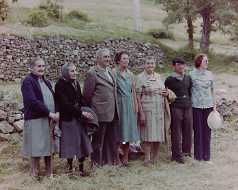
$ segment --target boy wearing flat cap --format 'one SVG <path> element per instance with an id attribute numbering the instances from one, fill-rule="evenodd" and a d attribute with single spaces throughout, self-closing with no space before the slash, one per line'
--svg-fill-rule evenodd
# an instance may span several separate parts
<path id="1" fill-rule="evenodd" d="M 191 156 L 192 136 L 192 114 L 191 97 L 191 93 L 192 81 L 190 76 L 185 74 L 185 69 L 186 65 L 184 61 L 180 58 L 175 58 L 172 62 L 174 72 L 165 80 L 165 86 L 176 94 L 177 97 L 174 102 L 170 104 L 171 116 L 171 131 L 172 153 L 172 161 L 183 164 L 184 162 L 183 156 Z"/>

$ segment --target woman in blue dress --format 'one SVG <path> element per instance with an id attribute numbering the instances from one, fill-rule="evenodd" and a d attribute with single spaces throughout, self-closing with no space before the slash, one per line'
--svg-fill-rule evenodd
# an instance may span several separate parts
<path id="1" fill-rule="evenodd" d="M 117 53 L 114 60 L 116 65 L 116 67 L 114 71 L 115 76 L 117 85 L 117 94 L 119 110 L 120 119 L 119 123 L 118 132 L 119 142 L 123 151 L 122 164 L 126 166 L 128 163 L 129 143 L 140 141 L 139 140 L 139 134 L 137 126 L 137 110 L 138 110 L 137 106 L 135 90 L 135 86 L 134 75 L 128 69 L 129 60 L 129 56 L 126 52 L 122 51 Z"/>

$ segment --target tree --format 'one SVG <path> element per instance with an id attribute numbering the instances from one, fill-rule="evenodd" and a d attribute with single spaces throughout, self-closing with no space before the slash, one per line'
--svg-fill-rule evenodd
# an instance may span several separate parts
<path id="1" fill-rule="evenodd" d="M 193 21 L 196 19 L 197 13 L 192 1 L 193 0 L 179 0 L 181 1 L 173 0 L 155 0 L 155 3 L 161 3 L 168 14 L 169 15 L 165 18 L 164 23 L 167 25 L 174 23 L 180 23 L 185 21 L 187 25 L 187 29 L 188 39 L 189 43 L 188 44 L 191 49 L 193 49 L 194 45 L 194 26 Z"/>
<path id="2" fill-rule="evenodd" d="M 0 22 L 5 20 L 7 18 L 9 9 L 8 5 L 7 0 L 0 0 Z"/>
<path id="3" fill-rule="evenodd" d="M 201 18 L 202 22 L 201 27 L 202 27 L 201 31 L 200 48 L 203 51 L 208 52 L 210 45 L 210 40 L 211 32 L 218 30 L 225 32 L 230 32 L 234 24 L 238 17 L 238 0 L 179 0 L 181 1 L 173 0 L 154 0 L 160 3 L 164 6 L 168 13 L 168 17 L 166 19 L 173 23 L 178 22 L 182 22 L 186 19 L 187 26 L 187 30 L 189 42 L 189 45 L 192 49 L 193 45 L 193 38 L 194 28 L 193 21 L 197 19 L 197 18 Z"/>
<path id="4" fill-rule="evenodd" d="M 201 34 L 200 47 L 203 51 L 207 52 L 209 51 L 210 41 L 210 36 L 212 31 L 220 30 L 224 32 L 228 32 L 230 29 L 233 23 L 238 16 L 237 9 L 238 5 L 238 1 L 236 0 L 194 0 L 194 4 L 196 7 L 197 11 L 200 15 L 202 19 L 202 27 Z"/>
<path id="5" fill-rule="evenodd" d="M 134 16 L 134 22 L 135 22 L 134 26 L 134 30 L 140 32 L 142 31 L 142 26 L 141 15 L 140 4 L 140 0 L 133 0 L 133 4 Z"/>

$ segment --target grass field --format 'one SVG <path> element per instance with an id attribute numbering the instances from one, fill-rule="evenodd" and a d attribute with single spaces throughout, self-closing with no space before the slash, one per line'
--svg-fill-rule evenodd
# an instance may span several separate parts
<path id="1" fill-rule="evenodd" d="M 147 41 L 152 39 L 145 34 L 150 28 L 164 28 L 162 21 L 166 16 L 166 12 L 162 10 L 162 6 L 155 5 L 151 2 L 144 0 L 141 1 L 141 9 L 143 28 L 143 33 L 137 33 L 133 32 L 133 0 L 62 0 L 64 7 L 64 12 L 66 13 L 74 9 L 82 11 L 88 14 L 92 22 L 82 24 L 81 22 L 71 21 L 61 24 L 57 23 L 53 23 L 49 26 L 44 28 L 36 28 L 23 25 L 24 22 L 30 9 L 37 6 L 42 0 L 22 0 L 12 6 L 11 15 L 6 26 L 0 26 L 0 32 L 20 34 L 29 37 L 43 35 L 62 35 L 70 37 L 78 38 L 83 41 L 99 41 L 106 38 L 115 38 L 123 36 L 127 36 L 132 38 Z M 230 36 L 219 32 L 214 32 L 211 37 L 211 50 L 215 53 L 230 55 L 237 55 L 238 51 L 237 43 L 230 41 Z M 160 42 L 173 49 L 177 50 L 185 46 L 187 42 L 186 26 L 183 24 L 175 24 L 170 26 L 170 31 L 175 35 L 175 40 L 160 40 Z M 196 23 L 195 36 L 196 45 L 198 48 L 198 44 L 200 37 L 200 23 L 199 19 Z"/>

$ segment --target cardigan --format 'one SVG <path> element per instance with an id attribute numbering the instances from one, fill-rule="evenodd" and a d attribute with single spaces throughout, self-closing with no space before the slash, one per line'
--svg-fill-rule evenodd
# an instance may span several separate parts
<path id="1" fill-rule="evenodd" d="M 50 112 L 49 110 L 44 103 L 43 96 L 40 85 L 38 81 L 39 77 L 38 76 L 33 74 L 34 73 L 30 73 L 30 74 L 26 76 L 22 83 L 21 88 L 23 99 L 23 103 L 24 107 L 23 112 L 24 110 L 24 120 L 36 119 L 44 117 L 48 117 Z M 43 81 L 44 81 L 46 85 L 52 93 L 53 97 L 54 95 L 54 91 L 53 91 L 51 83 L 43 76 Z M 55 106 L 55 111 L 59 110 L 58 109 L 56 103 Z"/>

